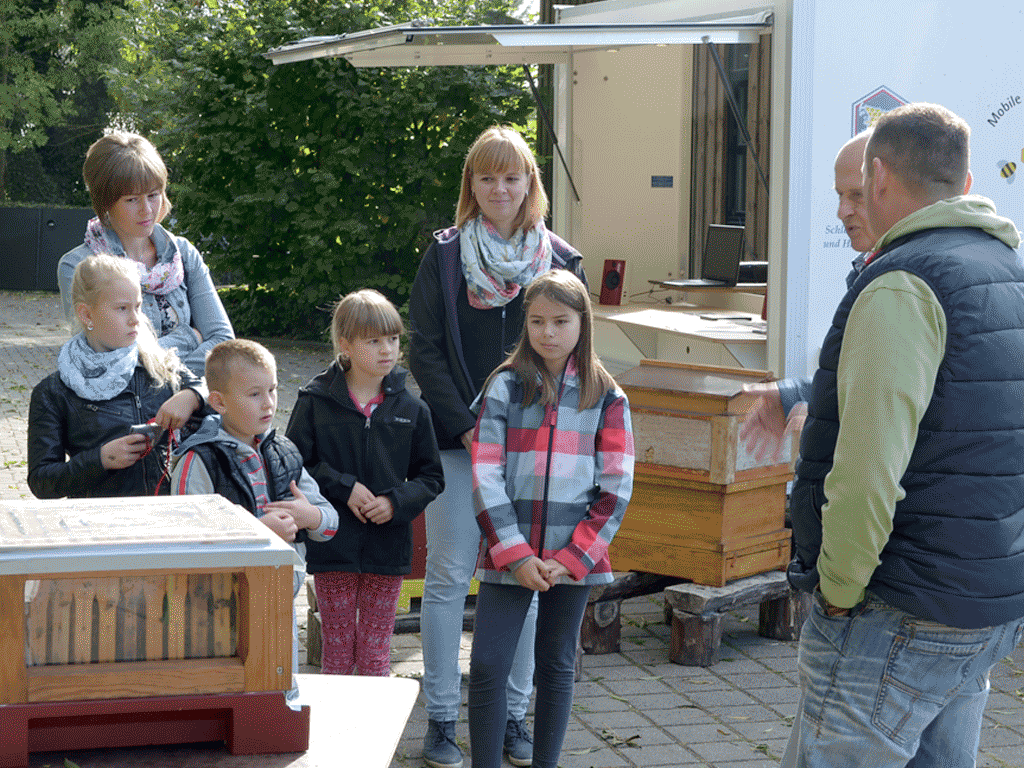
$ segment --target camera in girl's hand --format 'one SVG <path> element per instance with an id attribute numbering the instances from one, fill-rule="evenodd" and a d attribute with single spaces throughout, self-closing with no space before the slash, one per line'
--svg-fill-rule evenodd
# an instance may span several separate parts
<path id="1" fill-rule="evenodd" d="M 131 425 L 129 432 L 131 434 L 143 434 L 151 442 L 155 442 L 159 437 L 163 430 L 160 425 L 153 423 L 143 423 L 145 424 Z"/>

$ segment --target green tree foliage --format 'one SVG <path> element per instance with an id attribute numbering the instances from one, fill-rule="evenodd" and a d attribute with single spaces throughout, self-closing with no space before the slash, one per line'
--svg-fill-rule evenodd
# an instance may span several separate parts
<path id="1" fill-rule="evenodd" d="M 216 270 L 248 288 L 245 300 L 231 308 L 235 328 L 244 334 L 252 321 L 264 333 L 298 333 L 326 326 L 326 316 L 316 312 L 345 292 L 366 286 L 379 288 L 400 304 L 404 302 L 430 232 L 453 221 L 464 154 L 475 137 L 490 124 L 525 122 L 532 107 L 519 71 L 494 68 L 450 67 L 403 69 L 356 69 L 343 60 L 317 60 L 275 67 L 261 55 L 271 48 L 307 36 L 351 32 L 431 16 L 436 24 L 474 23 L 478 13 L 513 13 L 517 0 L 460 1 L 370 0 L 361 3 L 314 0 L 210 0 L 149 5 L 149 15 L 139 12 L 140 26 L 150 31 L 148 46 L 118 80 L 137 125 L 158 144 L 172 170 L 175 229 L 198 243 Z M 144 80 L 148 90 L 127 87 Z"/>
<path id="2" fill-rule="evenodd" d="M 0 0 L 0 199 L 53 204 L 88 204 L 88 199 L 80 176 L 82 159 L 89 144 L 103 133 L 111 104 L 102 81 L 102 72 L 112 63 L 124 31 L 118 16 L 120 3 L 103 0 Z"/>

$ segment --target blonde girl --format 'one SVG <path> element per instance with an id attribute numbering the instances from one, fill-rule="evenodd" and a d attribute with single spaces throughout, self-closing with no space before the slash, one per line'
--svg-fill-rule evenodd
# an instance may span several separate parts
<path id="1" fill-rule="evenodd" d="M 607 549 L 620 524 L 631 494 L 634 459 L 629 404 L 593 351 L 591 306 L 586 286 L 568 271 L 554 270 L 535 279 L 526 290 L 524 332 L 513 354 L 487 380 L 473 443 L 474 506 L 485 544 L 476 574 L 481 583 L 477 601 L 469 686 L 469 727 L 473 768 L 499 768 L 507 717 L 504 692 L 515 648 L 534 593 L 539 596 L 535 649 L 536 686 L 535 723 L 532 765 L 539 768 L 557 767 L 572 700 L 576 643 L 590 586 L 612 581 Z"/>
<path id="2" fill-rule="evenodd" d="M 147 495 L 168 490 L 159 484 L 165 471 L 167 432 L 181 427 L 203 403 L 201 381 L 179 362 L 174 350 L 162 350 L 141 310 L 142 296 L 137 269 L 126 260 L 107 255 L 87 257 L 76 267 L 71 289 L 79 332 L 60 349 L 57 371 L 41 381 L 33 390 L 30 405 L 28 435 L 30 488 L 38 498 Z M 130 431 L 133 425 L 151 424 L 151 434 Z"/>
<path id="3" fill-rule="evenodd" d="M 285 434 L 300 448 L 306 468 L 339 514 L 338 533 L 327 542 L 307 542 L 307 570 L 313 573 L 322 626 L 322 672 L 384 676 L 390 673 L 390 644 L 403 575 L 411 572 L 412 522 L 443 487 L 443 473 L 427 406 L 405 389 L 406 371 L 397 366 L 403 324 L 395 307 L 378 291 L 366 289 L 345 296 L 335 308 L 331 330 L 337 360 L 300 390 Z"/>

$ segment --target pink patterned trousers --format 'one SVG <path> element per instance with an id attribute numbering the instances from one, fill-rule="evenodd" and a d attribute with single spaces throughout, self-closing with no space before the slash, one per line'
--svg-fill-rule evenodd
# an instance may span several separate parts
<path id="1" fill-rule="evenodd" d="M 397 605 L 401 590 L 402 576 L 343 572 L 314 573 L 314 582 L 322 629 L 322 649 L 321 672 L 328 674 L 359 674 L 366 676 L 387 676 L 390 672 L 390 652 Z"/>

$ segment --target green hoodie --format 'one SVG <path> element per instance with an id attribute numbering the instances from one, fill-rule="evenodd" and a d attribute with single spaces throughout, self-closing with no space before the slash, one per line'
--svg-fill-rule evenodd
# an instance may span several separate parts
<path id="1" fill-rule="evenodd" d="M 981 229 L 1015 249 L 1019 246 L 1021 238 L 1013 222 L 1007 218 L 997 215 L 993 201 L 979 195 L 964 195 L 940 201 L 919 210 L 903 218 L 884 234 L 873 250 L 877 251 L 894 240 L 920 230 L 941 227 L 965 227 Z"/>
<path id="2" fill-rule="evenodd" d="M 822 509 L 822 547 L 818 562 L 821 592 L 830 604 L 847 609 L 860 602 L 891 532 L 895 505 L 905 494 L 900 484 L 916 442 L 918 426 L 930 402 L 946 341 L 946 318 L 939 302 L 925 281 L 903 270 L 883 273 L 862 290 L 853 305 L 845 329 L 837 373 L 840 430 L 835 448 L 833 467 L 825 479 L 824 490 L 828 502 Z M 968 227 L 982 229 L 1015 249 L 1021 241 L 1013 222 L 997 214 L 991 200 L 973 194 L 943 200 L 912 213 L 893 226 L 877 243 L 876 250 L 907 234 L 938 227 Z"/>

